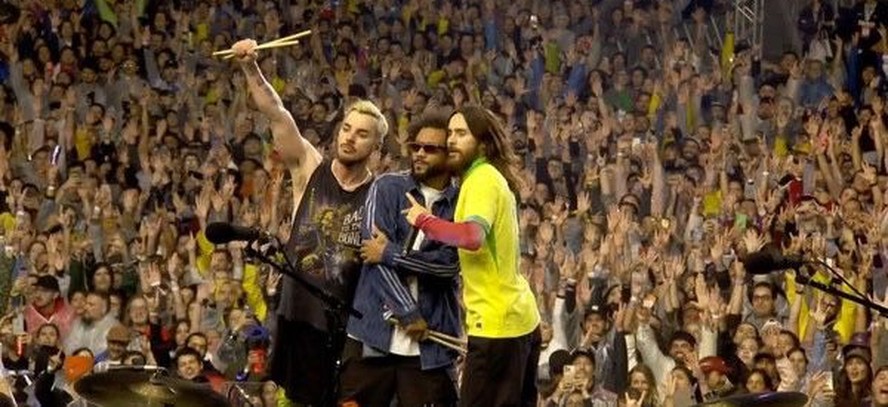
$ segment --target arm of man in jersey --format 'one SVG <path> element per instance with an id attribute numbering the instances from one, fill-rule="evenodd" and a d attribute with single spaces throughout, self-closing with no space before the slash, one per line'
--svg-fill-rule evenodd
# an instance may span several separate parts
<path id="1" fill-rule="evenodd" d="M 431 239 L 462 249 L 475 252 L 481 248 L 488 234 L 495 218 L 497 209 L 497 200 L 489 191 L 485 191 L 483 185 L 474 185 L 477 183 L 467 182 L 459 193 L 477 197 L 467 200 L 465 211 L 465 220 L 460 222 L 444 220 L 432 214 L 408 194 L 411 206 L 403 211 L 409 223 L 424 232 L 427 239 Z"/>
<path id="2" fill-rule="evenodd" d="M 307 175 L 317 167 L 322 160 L 320 153 L 302 136 L 290 112 L 286 110 L 280 97 L 263 75 L 257 62 L 256 40 L 246 39 L 237 42 L 231 47 L 245 75 L 249 91 L 259 111 L 268 118 L 274 142 L 274 148 L 280 159 L 291 171 L 293 177 L 294 193 L 303 189 L 308 179 Z"/>

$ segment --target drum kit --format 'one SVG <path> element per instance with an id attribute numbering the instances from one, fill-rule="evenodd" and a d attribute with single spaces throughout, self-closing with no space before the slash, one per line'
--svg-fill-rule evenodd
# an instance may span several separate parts
<path id="1" fill-rule="evenodd" d="M 90 404 L 105 407 L 130 407 L 134 406 L 157 407 L 227 407 L 236 404 L 214 390 L 207 384 L 200 384 L 170 377 L 162 371 L 115 370 L 85 376 L 76 382 L 74 386 L 76 393 Z M 796 392 L 771 392 L 758 394 L 746 394 L 728 397 L 699 404 L 693 407 L 804 407 L 809 398 L 804 394 Z"/>
<path id="2" fill-rule="evenodd" d="M 714 407 L 803 407 L 808 402 L 808 398 L 805 394 L 797 392 L 768 392 L 770 393 L 750 394 L 745 394 L 728 397 L 696 405 L 695 407 L 707 406 Z"/>
<path id="3" fill-rule="evenodd" d="M 85 376 L 74 384 L 74 389 L 79 396 L 91 404 L 106 407 L 130 407 L 134 406 L 157 407 L 190 407 L 194 406 L 209 407 L 227 407 L 231 405 L 228 399 L 215 391 L 207 384 L 201 384 L 174 378 L 157 371 L 133 371 L 115 370 L 102 373 L 97 373 Z"/>

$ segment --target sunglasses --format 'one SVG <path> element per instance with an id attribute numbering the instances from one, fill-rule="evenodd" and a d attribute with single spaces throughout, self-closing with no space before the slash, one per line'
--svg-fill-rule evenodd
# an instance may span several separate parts
<path id="1" fill-rule="evenodd" d="M 417 153 L 421 150 L 428 154 L 443 153 L 447 151 L 447 147 L 442 145 L 430 144 L 425 144 L 412 142 L 407 145 L 411 152 Z"/>

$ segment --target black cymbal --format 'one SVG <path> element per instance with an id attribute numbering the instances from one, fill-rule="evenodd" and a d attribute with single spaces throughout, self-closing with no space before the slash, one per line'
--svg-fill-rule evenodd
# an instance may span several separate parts
<path id="1" fill-rule="evenodd" d="M 124 371 L 119 370 L 88 375 L 75 382 L 74 388 L 77 394 L 90 402 L 106 407 L 146 406 L 169 407 L 188 407 L 195 406 L 226 407 L 230 405 L 225 397 L 213 391 L 209 385 L 194 383 L 150 372 Z"/>
<path id="2" fill-rule="evenodd" d="M 802 407 L 807 403 L 808 398 L 805 394 L 796 392 L 770 392 L 772 393 L 749 394 L 738 395 L 711 401 L 696 405 L 699 406 L 738 407 Z"/>

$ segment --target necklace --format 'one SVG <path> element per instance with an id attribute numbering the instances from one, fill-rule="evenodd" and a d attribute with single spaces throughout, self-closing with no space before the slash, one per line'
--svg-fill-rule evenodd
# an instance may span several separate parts
<path id="1" fill-rule="evenodd" d="M 372 172 L 365 167 L 366 174 L 360 181 L 352 184 L 346 184 L 340 176 L 336 170 L 338 164 L 339 169 L 345 166 L 337 161 L 334 161 L 333 165 L 332 172 L 337 181 L 343 189 L 350 191 L 367 182 L 372 176 Z"/>

